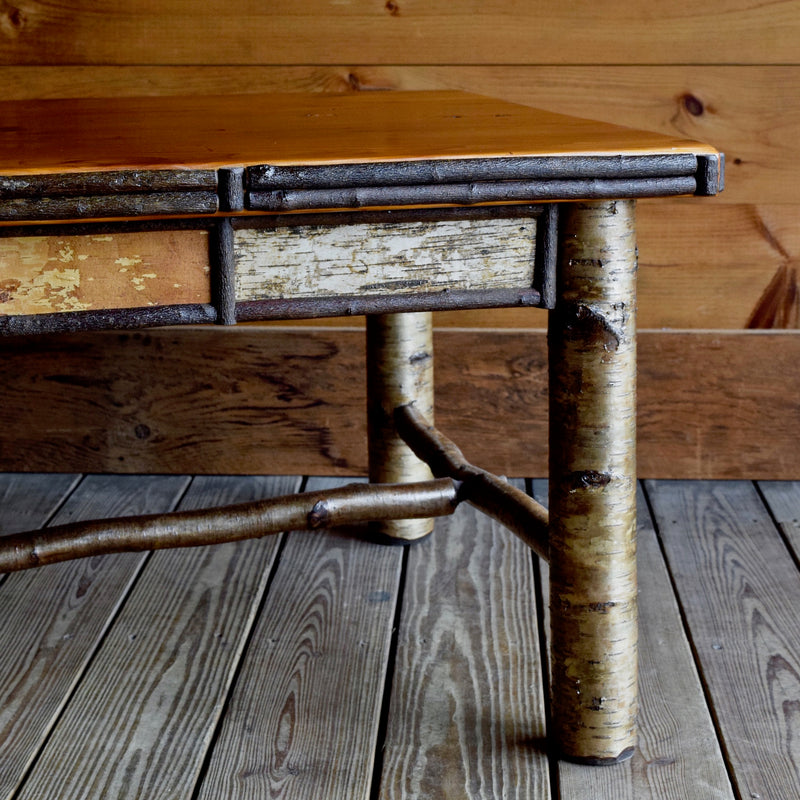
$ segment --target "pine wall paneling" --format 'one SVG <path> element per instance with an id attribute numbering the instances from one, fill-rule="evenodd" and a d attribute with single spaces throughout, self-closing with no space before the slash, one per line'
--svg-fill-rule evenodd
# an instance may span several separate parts
<path id="1" fill-rule="evenodd" d="M 728 160 L 726 191 L 716 199 L 640 202 L 640 328 L 652 329 L 642 339 L 640 466 L 642 477 L 798 477 L 800 456 L 785 445 L 800 433 L 797 372 L 800 235 L 800 58 L 800 1 L 760 4 L 749 0 L 716 0 L 699 9 L 695 3 L 617 2 L 413 2 L 207 2 L 200 8 L 183 0 L 132 3 L 82 2 L 68 6 L 23 1 L 0 5 L 0 77 L 5 98 L 270 91 L 346 91 L 459 88 L 553 110 L 704 139 L 725 150 Z M 195 469 L 196 453 L 230 471 L 263 470 L 263 455 L 246 456 L 232 465 L 225 442 L 208 443 L 209 414 L 224 429 L 236 415 L 226 399 L 198 413 L 160 419 L 157 437 L 136 438 L 129 423 L 138 414 L 115 394 L 87 397 L 74 378 L 92 358 L 73 350 L 67 378 L 55 378 L 59 346 L 40 341 L 35 359 L 27 349 L 9 346 L 5 383 L 11 393 L 37 385 L 20 421 L 13 403 L 0 410 L 5 434 L 0 442 L 0 468 L 27 468 L 178 471 Z M 543 472 L 542 432 L 518 415 L 542 416 L 538 385 L 522 368 L 543 346 L 544 313 L 504 310 L 438 314 L 440 365 L 455 356 L 448 348 L 480 343 L 483 360 L 474 365 L 476 388 L 459 414 L 476 418 L 484 382 L 503 376 L 504 394 L 518 404 L 495 433 L 462 424 L 465 450 L 472 444 L 510 475 Z M 354 400 L 339 371 L 320 368 L 325 412 L 308 424 L 318 432 L 317 448 L 336 450 L 342 437 L 351 437 L 344 457 L 308 456 L 308 443 L 290 425 L 271 425 L 269 435 L 288 471 L 323 467 L 340 472 L 363 471 L 360 434 L 345 419 Z M 296 363 L 294 339 L 305 332 L 281 327 L 235 332 L 251 348 L 261 341 L 270 358 Z M 58 429 L 62 448 L 47 447 L 47 464 L 34 455 L 37 424 L 44 434 L 54 407 L 75 404 Z M 191 392 L 192 385 L 174 386 L 174 362 L 150 360 L 145 383 Z M 167 338 L 191 363 L 205 334 L 185 331 L 152 336 Z M 99 404 L 115 446 L 97 444 L 85 427 L 88 412 Z M 141 360 L 144 338 L 132 336 L 120 363 L 119 393 L 129 392 L 128 362 Z M 339 350 L 354 334 L 324 325 L 329 346 Z M 510 447 L 520 429 L 540 438 L 537 446 Z M 442 414 L 456 413 L 447 397 L 448 366 L 443 365 Z M 232 348 L 233 371 L 248 362 Z M 124 423 L 110 421 L 122 404 Z M 495 347 L 498 367 L 484 349 Z M 751 328 L 782 330 L 768 336 Z"/>

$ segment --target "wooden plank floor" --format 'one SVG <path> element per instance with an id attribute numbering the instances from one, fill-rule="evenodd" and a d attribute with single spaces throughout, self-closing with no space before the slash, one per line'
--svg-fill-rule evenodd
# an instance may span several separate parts
<path id="1" fill-rule="evenodd" d="M 789 800 L 800 795 L 800 483 L 646 482 L 640 489 L 641 693 L 640 745 L 632 761 L 614 767 L 588 768 L 557 761 L 547 747 L 547 613 L 542 604 L 548 573 L 515 538 L 467 507 L 438 524 L 434 536 L 408 549 L 369 544 L 349 532 L 297 533 L 217 547 L 93 558 L 0 577 L 0 799 L 97 798 L 386 800 L 420 798 L 615 800 Z M 83 518 L 237 502 L 333 483 L 320 478 L 34 475 L 0 475 L 0 534 Z M 547 486 L 534 480 L 528 487 L 541 497 Z"/>

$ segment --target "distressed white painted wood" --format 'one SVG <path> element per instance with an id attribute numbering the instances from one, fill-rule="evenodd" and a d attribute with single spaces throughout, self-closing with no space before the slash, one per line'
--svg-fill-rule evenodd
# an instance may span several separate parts
<path id="1" fill-rule="evenodd" d="M 236 299 L 242 301 L 262 299 L 381 294 L 390 289 L 412 293 L 450 289 L 527 288 L 533 284 L 536 221 L 532 218 L 515 218 L 351 224 L 331 227 L 320 225 L 238 230 L 235 235 Z"/>

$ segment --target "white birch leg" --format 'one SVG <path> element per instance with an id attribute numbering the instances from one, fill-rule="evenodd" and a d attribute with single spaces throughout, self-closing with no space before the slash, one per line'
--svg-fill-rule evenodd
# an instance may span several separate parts
<path id="1" fill-rule="evenodd" d="M 430 468 L 414 454 L 397 433 L 393 417 L 395 408 L 412 402 L 428 419 L 432 421 L 434 400 L 432 316 L 429 312 L 367 316 L 367 381 L 369 472 L 370 481 L 377 483 L 400 483 L 428 480 L 432 477 Z M 373 524 L 376 535 L 402 541 L 416 540 L 431 533 L 433 519 L 387 521 Z"/>
<path id="2" fill-rule="evenodd" d="M 552 707 L 557 744 L 563 757 L 593 764 L 620 762 L 632 754 L 636 739 L 637 691 L 636 512 L 635 428 L 636 394 L 635 286 L 636 254 L 633 200 L 570 204 L 561 215 L 558 303 L 550 318 L 550 555 L 552 635 Z"/>

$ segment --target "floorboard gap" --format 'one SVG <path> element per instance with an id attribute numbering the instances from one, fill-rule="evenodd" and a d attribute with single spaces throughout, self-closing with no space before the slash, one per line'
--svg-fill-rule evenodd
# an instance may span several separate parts
<path id="1" fill-rule="evenodd" d="M 69 490 L 65 493 L 61 500 L 54 508 L 41 527 L 44 528 L 49 526 L 60 512 L 69 499 L 78 489 L 87 478 L 87 474 L 82 472 L 73 483 Z"/>
<path id="2" fill-rule="evenodd" d="M 273 563 L 256 611 L 253 617 L 253 623 L 247 635 L 229 687 L 201 766 L 191 796 L 191 800 L 197 800 L 207 774 L 214 751 L 216 747 L 229 706 L 232 697 L 239 682 L 241 671 L 255 634 L 256 624 L 262 613 L 279 567 L 282 555 L 288 540 L 289 534 L 285 532 L 279 535 L 280 539 Z M 303 478 L 303 485 L 307 479 Z"/>
<path id="3" fill-rule="evenodd" d="M 788 554 L 798 571 L 800 571 L 800 554 L 798 554 L 786 534 L 784 528 L 777 518 L 773 510 L 762 489 L 759 481 L 754 481 L 753 484 L 756 492 L 767 512 L 781 539 L 786 547 Z"/>
<path id="4" fill-rule="evenodd" d="M 557 800 L 561 795 L 559 781 L 558 756 L 554 749 L 549 733 L 552 729 L 552 718 L 550 698 L 550 674 L 548 636 L 545 610 L 550 598 L 545 595 L 545 589 L 541 570 L 542 564 L 540 559 L 535 553 L 531 551 L 535 591 L 535 599 L 537 610 L 537 630 L 541 660 L 542 681 L 544 689 L 543 698 L 545 713 L 547 737 L 546 741 L 550 790 L 552 800 Z M 537 497 L 534 488 L 535 478 L 525 478 L 525 493 L 547 507 L 547 498 Z"/>
<path id="5" fill-rule="evenodd" d="M 544 688 L 543 698 L 545 711 L 546 731 L 552 731 L 552 718 L 550 696 L 549 653 L 547 635 L 545 628 L 544 604 L 550 601 L 544 595 L 541 571 L 541 564 L 539 558 L 532 552 L 533 569 L 536 601 L 537 605 L 537 629 L 541 658 L 542 679 Z M 551 798 L 555 800 L 560 797 L 558 757 L 554 749 L 551 738 L 548 734 L 546 741 Z"/>
<path id="6" fill-rule="evenodd" d="M 665 565 L 680 616 L 684 634 L 689 646 L 699 679 L 705 703 L 710 715 L 716 738 L 722 754 L 725 769 L 731 790 L 738 800 L 750 800 L 743 797 L 739 790 L 733 769 L 731 756 L 722 733 L 722 726 L 713 700 L 705 673 L 687 617 L 685 610 L 662 538 L 660 527 L 648 490 L 646 481 L 639 481 L 647 507 L 647 510 L 654 530 L 663 561 Z"/>
<path id="7" fill-rule="evenodd" d="M 379 800 L 381 792 L 386 740 L 394 680 L 395 668 L 407 572 L 409 553 L 409 546 L 404 546 L 403 555 L 391 636 L 378 729 L 375 745 L 375 754 L 372 781 L 369 794 L 369 800 Z"/>
<path id="8" fill-rule="evenodd" d="M 14 800 L 24 788 L 30 776 L 47 748 L 50 741 L 61 720 L 84 680 L 89 673 L 94 662 L 101 651 L 102 647 L 150 559 L 153 555 L 151 550 L 143 558 L 124 592 L 120 597 L 114 613 L 110 615 L 102 632 L 98 638 L 93 649 L 69 690 L 65 695 L 57 711 L 53 716 L 38 749 L 26 767 L 8 800 Z M 81 482 L 80 480 L 73 489 L 73 493 Z"/>
<path id="9" fill-rule="evenodd" d="M 262 614 L 281 563 L 282 557 L 287 544 L 290 531 L 279 534 L 280 539 L 276 553 L 256 611 L 253 617 L 253 623 L 247 635 L 221 710 L 195 782 L 191 796 L 191 800 L 197 800 L 202 789 L 229 707 L 231 701 L 240 679 L 241 672 L 257 628 L 257 622 Z M 302 476 L 299 492 L 305 491 L 308 481 L 308 476 Z"/>

